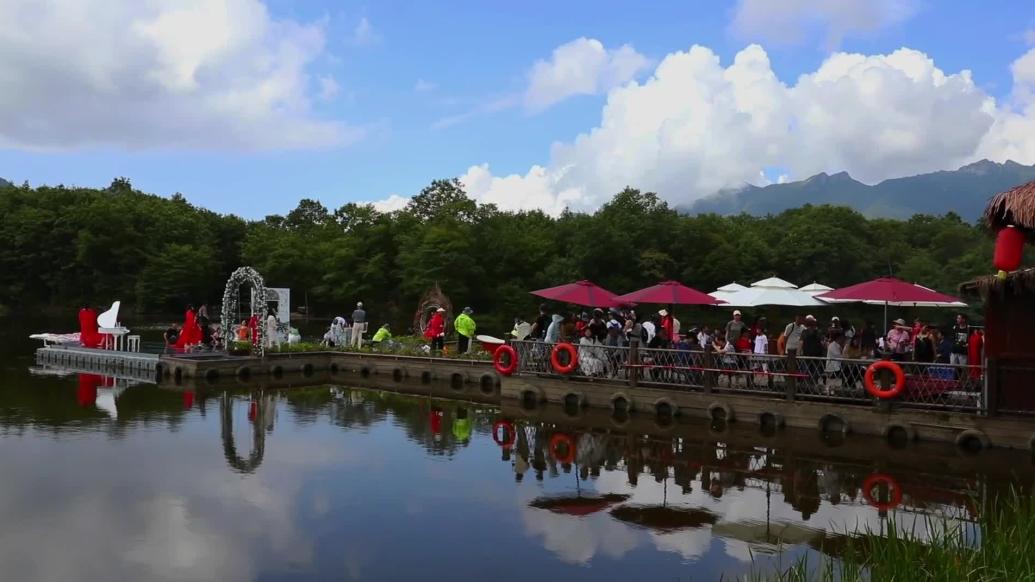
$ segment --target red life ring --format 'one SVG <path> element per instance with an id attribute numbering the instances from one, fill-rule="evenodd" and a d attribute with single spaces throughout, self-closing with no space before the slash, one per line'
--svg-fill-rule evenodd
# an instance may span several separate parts
<path id="1" fill-rule="evenodd" d="M 495 350 L 493 357 L 493 364 L 496 371 L 503 376 L 510 376 L 517 370 L 518 364 L 518 359 L 516 351 L 511 345 L 502 345 Z M 503 364 L 503 356 L 508 357 L 507 364 Z"/>
<path id="2" fill-rule="evenodd" d="M 894 508 L 901 504 L 902 498 L 902 491 L 901 487 L 895 479 L 889 475 L 882 473 L 873 473 L 864 480 L 862 487 L 865 500 L 871 505 L 882 511 L 886 511 Z M 883 483 L 888 488 L 890 499 L 886 502 L 878 501 L 873 495 L 873 490 Z"/>
<path id="3" fill-rule="evenodd" d="M 578 365 L 578 353 L 576 348 L 570 343 L 558 343 L 552 348 L 550 359 L 553 370 L 560 374 L 569 374 L 575 371 Z M 569 363 L 563 366 L 560 361 L 559 354 L 563 351 L 569 355 Z"/>
<path id="4" fill-rule="evenodd" d="M 514 445 L 516 433 L 513 424 L 505 420 L 499 420 L 492 426 L 492 436 L 497 445 L 504 447 L 509 447 Z M 500 436 L 500 429 L 504 430 L 503 437 Z"/>
<path id="5" fill-rule="evenodd" d="M 890 399 L 899 396 L 905 387 L 905 374 L 901 367 L 896 363 L 886 360 L 883 360 L 872 363 L 866 370 L 864 377 L 864 385 L 868 393 L 877 398 L 884 399 Z M 874 382 L 874 376 L 877 371 L 882 369 L 891 371 L 895 377 L 895 384 L 889 389 L 883 389 L 877 386 Z"/>
<path id="6" fill-rule="evenodd" d="M 571 437 L 563 433 L 557 433 L 552 436 L 549 443 L 550 453 L 553 458 L 560 463 L 567 464 L 574 462 L 576 453 L 576 449 L 575 444 Z M 560 450 L 562 446 L 566 448 L 566 452 L 562 455 Z"/>

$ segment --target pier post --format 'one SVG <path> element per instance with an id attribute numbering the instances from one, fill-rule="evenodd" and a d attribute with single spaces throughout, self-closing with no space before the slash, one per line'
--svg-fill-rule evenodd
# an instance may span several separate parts
<path id="1" fill-rule="evenodd" d="M 629 382 L 630 386 L 636 387 L 638 383 L 639 371 L 639 356 L 638 352 L 639 346 L 639 338 L 635 337 L 630 338 L 629 361 Z"/>
<path id="2" fill-rule="evenodd" d="M 716 374 L 712 371 L 715 367 L 715 356 L 711 346 L 706 346 L 704 349 L 703 359 L 702 360 L 705 370 L 703 374 L 703 389 L 704 393 L 711 393 L 714 387 L 716 378 Z"/>
<path id="3" fill-rule="evenodd" d="M 798 364 L 795 353 L 791 353 L 787 355 L 785 360 L 787 376 L 785 384 L 785 390 L 786 400 L 794 401 L 797 388 L 797 378 Z"/>
<path id="4" fill-rule="evenodd" d="M 999 362 L 998 358 L 988 357 L 985 363 L 985 371 L 981 388 L 983 392 L 983 413 L 988 416 L 993 416 L 997 413 L 999 392 Z"/>

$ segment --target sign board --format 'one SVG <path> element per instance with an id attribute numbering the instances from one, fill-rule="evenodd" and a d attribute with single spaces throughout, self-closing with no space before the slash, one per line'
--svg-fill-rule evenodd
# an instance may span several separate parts
<path id="1" fill-rule="evenodd" d="M 288 324 L 290 320 L 290 288 L 276 288 L 266 287 L 266 304 L 273 306 L 279 323 L 284 324 Z M 252 299 L 253 303 L 256 301 L 255 292 L 253 288 L 252 293 Z"/>

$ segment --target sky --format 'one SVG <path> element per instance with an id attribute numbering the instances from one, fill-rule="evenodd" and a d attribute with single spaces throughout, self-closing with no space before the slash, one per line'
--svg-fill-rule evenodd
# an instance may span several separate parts
<path id="1" fill-rule="evenodd" d="M 1028 0 L 948 1 L 924 0 L 755 0 L 660 2 L 581 1 L 553 2 L 262 0 L 0 0 L 0 176 L 17 183 L 102 187 L 123 175 L 138 189 L 166 196 L 181 192 L 193 204 L 254 219 L 291 210 L 301 198 L 316 198 L 331 210 L 349 202 L 371 202 L 384 211 L 397 209 L 434 179 L 459 177 L 472 197 L 506 209 L 593 210 L 627 185 L 656 192 L 672 204 L 685 204 L 719 190 L 845 171 L 865 183 L 964 165 L 983 158 L 1035 164 L 1035 5 Z"/>

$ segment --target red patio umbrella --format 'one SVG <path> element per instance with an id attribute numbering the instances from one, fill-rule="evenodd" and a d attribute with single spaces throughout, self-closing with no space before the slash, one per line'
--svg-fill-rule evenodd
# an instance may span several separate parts
<path id="1" fill-rule="evenodd" d="M 624 302 L 672 305 L 718 305 L 726 302 L 692 288 L 688 287 L 677 281 L 663 281 L 653 286 L 619 296 L 617 299 Z"/>
<path id="2" fill-rule="evenodd" d="M 817 295 L 819 299 L 830 302 L 869 302 L 899 306 L 930 306 L 934 307 L 957 306 L 966 306 L 963 302 L 958 298 L 938 292 L 928 288 L 893 277 L 882 277 L 877 279 L 838 289 Z"/>
<path id="3" fill-rule="evenodd" d="M 591 307 L 617 307 L 623 303 L 615 294 L 608 290 L 603 288 L 588 280 L 582 280 L 573 283 L 530 292 L 534 295 L 555 301 Z"/>
<path id="4" fill-rule="evenodd" d="M 967 307 L 959 298 L 938 292 L 923 286 L 892 277 L 880 277 L 880 278 L 816 295 L 817 299 L 828 302 L 864 302 L 874 304 L 883 304 L 885 308 L 885 329 L 887 326 L 887 306 L 940 307 Z"/>

